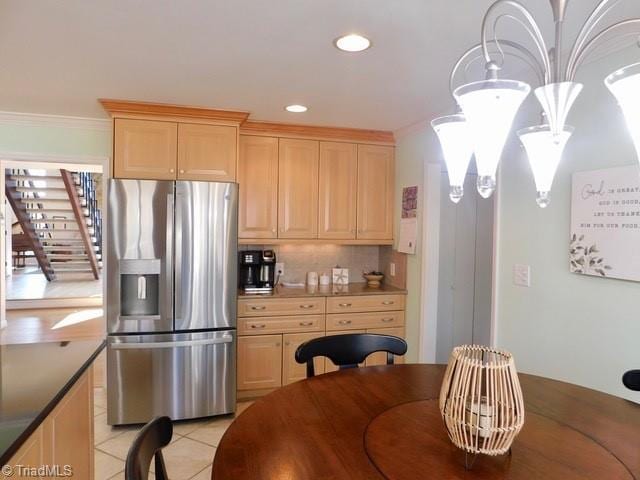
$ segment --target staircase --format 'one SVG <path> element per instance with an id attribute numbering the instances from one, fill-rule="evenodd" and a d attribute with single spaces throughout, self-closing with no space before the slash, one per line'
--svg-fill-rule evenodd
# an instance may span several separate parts
<path id="1" fill-rule="evenodd" d="M 99 279 L 102 266 L 102 215 L 96 193 L 99 184 L 90 172 L 71 172 L 67 170 L 39 170 L 13 169 L 6 172 L 5 185 L 5 194 L 20 224 L 23 234 L 21 241 L 27 242 L 42 272 L 50 282 L 66 275 L 91 273 L 95 280 Z"/>

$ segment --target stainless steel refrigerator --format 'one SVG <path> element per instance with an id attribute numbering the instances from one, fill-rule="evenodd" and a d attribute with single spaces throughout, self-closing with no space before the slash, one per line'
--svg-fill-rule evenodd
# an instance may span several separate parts
<path id="1" fill-rule="evenodd" d="M 155 416 L 166 415 L 176 420 L 231 413 L 235 410 L 236 370 L 237 217 L 237 184 L 228 183 L 112 179 L 109 183 L 108 195 L 107 290 L 107 371 L 108 423 L 112 425 L 147 422 Z"/>

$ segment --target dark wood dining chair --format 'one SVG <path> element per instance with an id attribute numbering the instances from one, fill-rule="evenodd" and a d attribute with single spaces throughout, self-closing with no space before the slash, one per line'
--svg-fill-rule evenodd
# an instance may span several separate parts
<path id="1" fill-rule="evenodd" d="M 623 375 L 622 380 L 624 385 L 629 389 L 635 391 L 640 391 L 640 369 L 632 370 L 628 371 Z"/>
<path id="2" fill-rule="evenodd" d="M 154 418 L 142 428 L 134 440 L 128 452 L 125 465 L 125 480 L 148 480 L 151 462 L 155 457 L 155 480 L 169 480 L 161 451 L 161 449 L 169 444 L 171 440 L 173 431 L 172 420 L 168 417 L 164 416 Z"/>
<path id="3" fill-rule="evenodd" d="M 295 353 L 295 358 L 298 363 L 307 363 L 307 378 L 315 376 L 314 358 L 320 356 L 328 357 L 340 369 L 357 368 L 359 363 L 363 363 L 368 355 L 377 352 L 387 352 L 387 364 L 393 364 L 395 355 L 404 355 L 407 350 L 407 343 L 401 338 L 389 335 L 356 333 L 352 334 L 333 335 L 312 339 L 299 346 Z"/>

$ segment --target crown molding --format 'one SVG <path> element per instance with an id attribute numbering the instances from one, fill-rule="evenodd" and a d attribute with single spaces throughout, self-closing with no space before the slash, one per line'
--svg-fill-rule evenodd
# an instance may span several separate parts
<path id="1" fill-rule="evenodd" d="M 163 116 L 190 119 L 221 121 L 233 122 L 239 124 L 243 123 L 249 116 L 249 112 L 217 109 L 147 102 L 109 99 L 97 99 L 106 111 L 113 117 L 117 117 L 122 115 Z"/>
<path id="2" fill-rule="evenodd" d="M 247 121 L 240 126 L 240 134 L 259 135 L 271 135 L 281 137 L 304 138 L 308 138 L 332 140 L 354 142 L 387 144 L 391 145 L 395 144 L 395 140 L 393 132 L 389 131 L 334 127 L 303 125 L 305 124 L 288 124 L 264 121 Z"/>
<path id="3" fill-rule="evenodd" d="M 13 112 L 0 111 L 0 125 L 36 127 L 52 127 L 67 128 L 111 132 L 111 122 L 107 119 L 55 115 Z"/>

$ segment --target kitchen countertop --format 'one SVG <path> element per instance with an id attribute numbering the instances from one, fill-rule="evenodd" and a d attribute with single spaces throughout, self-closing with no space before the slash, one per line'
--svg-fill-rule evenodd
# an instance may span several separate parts
<path id="1" fill-rule="evenodd" d="M 272 294 L 256 295 L 258 294 L 246 294 L 240 290 L 238 293 L 238 298 L 281 298 L 304 297 L 326 297 L 356 295 L 404 294 L 407 293 L 406 289 L 402 289 L 392 286 L 384 284 L 376 288 L 368 287 L 366 283 L 351 283 L 346 286 L 332 286 L 334 285 L 312 287 L 308 286 L 302 287 L 285 287 L 281 285 L 277 285 Z"/>
<path id="2" fill-rule="evenodd" d="M 45 342 L 41 343 L 0 345 L 0 465 L 5 465 L 24 442 L 37 428 L 91 364 L 105 346 L 105 340 L 75 340 L 71 341 Z"/>

